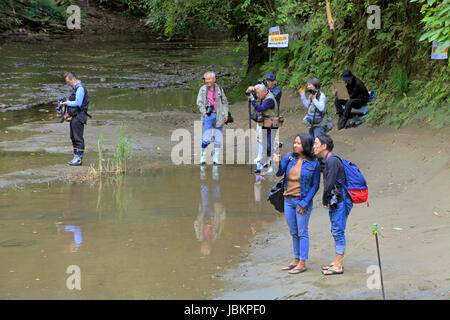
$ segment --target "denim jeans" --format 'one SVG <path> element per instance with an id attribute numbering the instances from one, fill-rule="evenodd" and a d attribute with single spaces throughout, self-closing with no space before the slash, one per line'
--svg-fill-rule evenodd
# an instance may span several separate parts
<path id="1" fill-rule="evenodd" d="M 308 224 L 312 209 L 312 200 L 307 209 L 306 213 L 302 215 L 297 213 L 298 204 L 301 202 L 299 197 L 286 196 L 284 199 L 284 207 L 286 220 L 289 227 L 293 242 L 293 248 L 294 258 L 302 260 L 308 260 L 309 244 Z"/>
<path id="2" fill-rule="evenodd" d="M 346 241 L 345 236 L 345 231 L 347 219 L 350 212 L 353 206 L 353 203 L 350 197 L 343 190 L 344 199 L 338 203 L 337 208 L 329 208 L 329 214 L 331 225 L 331 233 L 334 239 L 335 244 L 335 248 L 336 254 L 345 254 Z"/>
<path id="3" fill-rule="evenodd" d="M 222 128 L 216 128 L 216 113 L 213 113 L 209 116 L 205 116 L 204 119 L 203 124 L 202 145 L 202 149 L 207 148 L 207 147 L 211 142 L 212 131 L 214 128 L 214 133 L 213 138 L 214 148 L 219 148 L 221 147 L 222 139 Z"/>
<path id="4" fill-rule="evenodd" d="M 325 126 L 321 126 L 319 127 L 313 127 L 309 129 L 309 133 L 313 139 L 314 141 L 316 137 L 322 134 L 325 134 L 326 132 L 326 128 Z"/>

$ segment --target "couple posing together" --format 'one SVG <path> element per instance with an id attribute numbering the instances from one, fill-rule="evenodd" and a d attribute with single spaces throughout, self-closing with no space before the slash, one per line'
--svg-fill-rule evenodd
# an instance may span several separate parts
<path id="1" fill-rule="evenodd" d="M 284 183 L 284 209 L 287 223 L 292 237 L 294 258 L 287 266 L 281 269 L 291 274 L 298 274 L 306 271 L 306 260 L 308 260 L 309 244 L 308 225 L 313 205 L 313 199 L 319 188 L 321 167 L 316 157 L 323 159 L 325 165 L 323 173 L 324 181 L 324 189 L 322 201 L 324 207 L 328 209 L 331 225 L 331 231 L 335 244 L 335 258 L 331 263 L 322 267 L 323 275 L 332 275 L 341 274 L 345 271 L 342 262 L 345 252 L 345 229 L 348 216 L 354 203 L 338 181 L 347 184 L 344 167 L 340 159 L 332 153 L 334 146 L 332 138 L 326 134 L 320 134 L 315 139 L 309 134 L 298 134 L 294 140 L 293 151 L 285 155 L 282 160 L 280 154 L 275 154 L 273 161 L 281 162 L 276 176 L 285 176 Z"/>

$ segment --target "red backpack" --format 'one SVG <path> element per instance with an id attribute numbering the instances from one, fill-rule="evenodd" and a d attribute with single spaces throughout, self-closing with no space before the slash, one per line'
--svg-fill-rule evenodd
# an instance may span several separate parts
<path id="1" fill-rule="evenodd" d="M 356 164 L 344 159 L 341 159 L 338 155 L 333 154 L 329 157 L 334 156 L 341 160 L 344 168 L 346 180 L 347 183 L 345 185 L 339 178 L 337 180 L 347 192 L 351 199 L 353 203 L 362 203 L 367 202 L 367 206 L 369 206 L 368 197 L 368 187 L 365 179 Z M 327 158 L 326 167 L 329 160 Z"/>

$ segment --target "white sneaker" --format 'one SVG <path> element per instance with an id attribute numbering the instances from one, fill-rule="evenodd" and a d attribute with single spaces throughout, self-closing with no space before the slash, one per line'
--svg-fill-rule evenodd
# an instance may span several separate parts
<path id="1" fill-rule="evenodd" d="M 214 148 L 213 155 L 213 164 L 220 165 L 222 164 L 219 161 L 219 152 L 220 148 Z"/>
<path id="2" fill-rule="evenodd" d="M 202 149 L 201 154 L 200 164 L 203 165 L 206 163 L 206 149 Z"/>

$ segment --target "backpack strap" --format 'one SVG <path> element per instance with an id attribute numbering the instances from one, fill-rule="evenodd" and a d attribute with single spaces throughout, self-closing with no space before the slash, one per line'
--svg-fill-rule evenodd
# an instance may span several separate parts
<path id="1" fill-rule="evenodd" d="M 336 178 L 336 181 L 348 192 L 352 195 L 354 196 L 354 193 L 348 189 L 348 187 L 338 178 Z M 334 156 L 340 160 L 343 165 L 342 159 L 337 155 L 333 153 L 333 154 L 329 155 L 331 156 L 327 158 L 326 163 L 326 169 L 328 164 L 328 159 L 333 156 Z M 345 173 L 345 167 L 344 169 L 344 175 Z"/>

